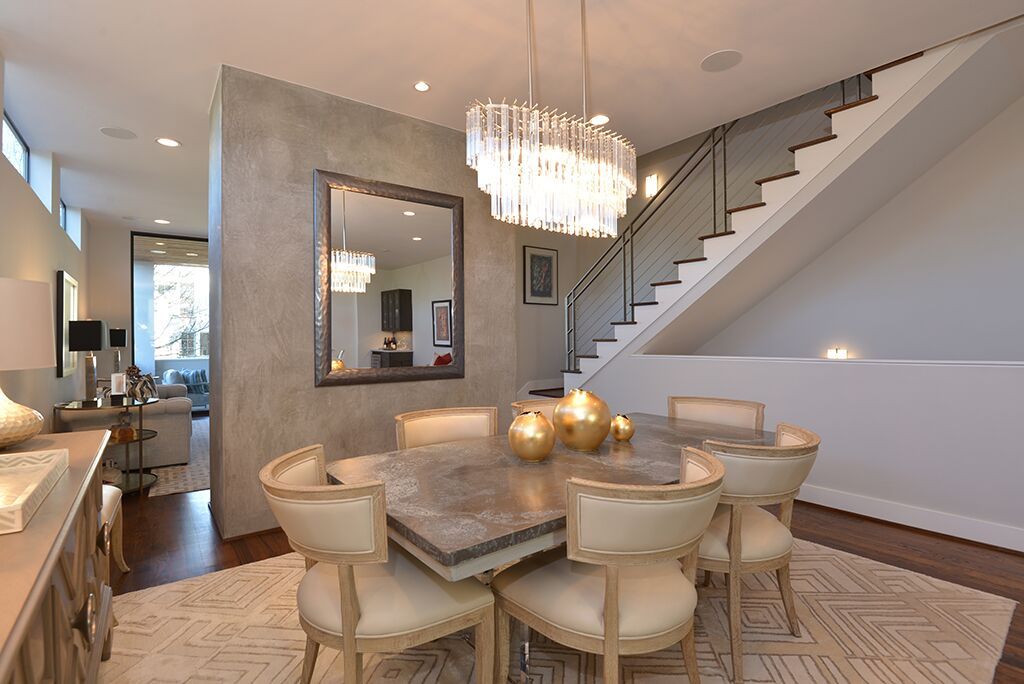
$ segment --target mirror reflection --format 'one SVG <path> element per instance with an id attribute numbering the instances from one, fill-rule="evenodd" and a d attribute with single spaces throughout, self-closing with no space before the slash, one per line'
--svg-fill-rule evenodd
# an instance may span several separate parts
<path id="1" fill-rule="evenodd" d="M 332 370 L 450 365 L 453 361 L 452 334 L 453 267 L 452 246 L 452 209 L 331 188 L 331 328 Z"/>

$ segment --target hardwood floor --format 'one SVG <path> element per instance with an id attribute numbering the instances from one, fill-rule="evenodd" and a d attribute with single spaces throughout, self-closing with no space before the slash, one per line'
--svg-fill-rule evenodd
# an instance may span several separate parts
<path id="1" fill-rule="evenodd" d="M 291 551 L 284 533 L 276 529 L 227 542 L 220 540 L 208 508 L 209 491 L 141 499 L 133 495 L 124 498 L 124 550 L 131 572 L 123 575 L 113 568 L 113 589 L 118 594 L 162 584 L 283 554 Z M 1024 555 L 887 523 L 797 501 L 793 517 L 793 531 L 797 537 L 1011 599 L 1024 604 Z M 1018 605 L 995 681 L 1001 683 L 1024 682 L 1024 610 Z"/>

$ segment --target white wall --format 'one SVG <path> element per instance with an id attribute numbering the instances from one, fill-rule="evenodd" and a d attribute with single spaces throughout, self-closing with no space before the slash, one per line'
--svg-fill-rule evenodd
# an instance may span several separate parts
<path id="1" fill-rule="evenodd" d="M 766 427 L 784 421 L 808 427 L 821 435 L 822 447 L 817 461 L 799 499 L 1016 550 L 1024 550 L 1024 511 L 1020 490 L 1024 477 L 1024 451 L 1018 428 L 1024 403 L 1024 364 L 848 361 L 832 362 L 821 360 L 733 358 L 634 355 L 606 368 L 587 385 L 608 401 L 612 411 L 667 414 L 667 396 L 674 394 L 736 397 L 766 402 Z"/>
<path id="2" fill-rule="evenodd" d="M 131 244 L 130 231 L 122 226 L 111 227 L 97 221 L 93 223 L 84 243 L 89 266 L 90 282 L 88 304 L 91 315 L 100 320 L 106 321 L 109 327 L 126 329 L 127 333 L 127 347 L 122 350 L 122 370 L 131 362 L 133 338 L 131 303 Z M 112 370 L 112 354 L 98 354 L 98 377 L 108 377 Z"/>
<path id="3" fill-rule="evenodd" d="M 1015 102 L 822 255 L 697 350 L 699 355 L 794 357 L 821 357 L 827 347 L 842 346 L 859 358 L 890 359 L 1024 361 L 1024 306 L 1020 305 L 1024 284 L 1024 195 L 1024 97 Z M 687 353 L 692 349 L 672 349 L 659 339 L 659 351 Z"/>

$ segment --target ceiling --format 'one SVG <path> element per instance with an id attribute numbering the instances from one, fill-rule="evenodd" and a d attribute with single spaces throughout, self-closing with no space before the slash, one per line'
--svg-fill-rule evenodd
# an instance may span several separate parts
<path id="1" fill-rule="evenodd" d="M 204 240 L 187 239 L 147 235 L 135 235 L 134 240 L 134 259 L 138 261 L 160 264 L 199 266 L 208 266 L 208 242 Z"/>
<path id="2" fill-rule="evenodd" d="M 392 270 L 452 255 L 452 210 L 447 208 L 409 202 L 360 193 L 331 189 L 332 248 L 342 248 L 342 195 L 344 195 L 344 224 L 348 249 L 371 252 L 376 256 L 376 270 Z M 414 212 L 414 216 L 405 216 L 406 211 Z"/>
<path id="3" fill-rule="evenodd" d="M 205 235 L 208 113 L 219 64 L 226 63 L 460 129 L 466 105 L 474 99 L 524 98 L 527 91 L 524 6 L 522 2 L 441 0 L 374 3 L 255 0 L 245 3 L 180 0 L 169 2 L 114 0 L 10 0 L 0 3 L 0 50 L 6 57 L 5 104 L 30 146 L 55 152 L 63 167 L 63 196 L 70 205 L 82 207 L 92 223 L 153 230 L 153 219 L 169 218 L 173 232 Z M 609 114 L 611 128 L 628 136 L 643 153 L 890 60 L 1024 12 L 1024 0 L 890 0 L 753 2 L 742 0 L 588 0 L 591 111 Z M 580 110 L 578 3 L 573 0 L 546 0 L 536 5 L 536 99 L 546 105 L 575 112 Z M 705 55 L 728 47 L 743 51 L 744 61 L 729 71 L 706 73 L 697 66 Z M 134 140 L 115 140 L 98 133 L 105 126 L 129 128 L 139 136 Z M 152 142 L 159 135 L 181 139 L 183 147 L 169 150 Z M 429 93 L 417 93 L 411 85 L 422 78 L 433 86 Z"/>

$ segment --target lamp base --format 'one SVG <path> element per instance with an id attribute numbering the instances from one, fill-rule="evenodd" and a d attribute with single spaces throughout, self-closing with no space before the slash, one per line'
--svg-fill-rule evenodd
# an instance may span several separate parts
<path id="1" fill-rule="evenodd" d="M 42 430 L 44 419 L 38 411 L 16 403 L 6 396 L 0 388 L 0 450 L 19 444 L 37 435 Z"/>

